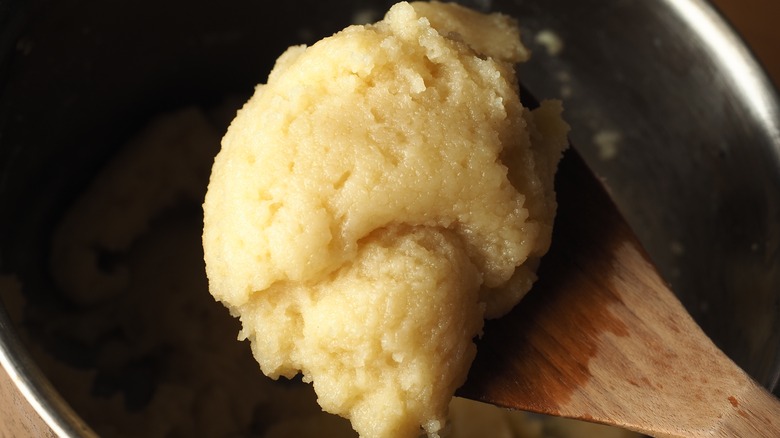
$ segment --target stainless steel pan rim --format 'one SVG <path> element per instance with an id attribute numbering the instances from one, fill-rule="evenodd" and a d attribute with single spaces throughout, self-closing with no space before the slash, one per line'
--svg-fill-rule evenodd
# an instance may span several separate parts
<path id="1" fill-rule="evenodd" d="M 20 341 L 4 308 L 0 305 L 0 364 L 5 370 L 19 391 L 38 414 L 57 436 L 72 438 L 80 437 L 85 438 L 97 436 L 72 409 L 56 390 L 38 367 L 31 359 L 25 348 Z"/>
<path id="2" fill-rule="evenodd" d="M 730 27 L 709 4 L 701 0 L 665 0 L 664 4 L 668 11 L 687 24 L 688 36 L 693 35 L 706 51 L 708 56 L 724 69 L 723 73 L 727 80 L 726 86 L 736 89 L 744 107 L 751 111 L 751 117 L 760 123 L 764 141 L 773 151 L 775 157 L 780 157 L 780 105 L 777 93 L 761 68 L 749 51 Z M 57 435 L 65 437 L 80 437 L 95 436 L 90 429 L 57 393 L 47 379 L 30 358 L 19 339 L 5 310 L 0 306 L 0 363 L 5 368 L 20 391 L 41 417 Z M 777 386 L 780 375 L 780 349 L 774 352 L 774 369 L 769 371 L 760 382 L 771 389 Z M 556 89 L 544 86 L 546 78 L 530 73 L 530 80 L 540 85 L 530 84 L 531 89 L 544 96 Z M 780 158 L 767 164 L 780 175 Z M 487 7 L 492 2 L 481 1 L 471 5 Z M 18 23 L 17 17 L 11 17 L 6 23 Z M 596 168 L 600 166 L 598 160 L 592 159 Z M 576 107 L 576 101 L 569 106 Z M 520 1 L 517 5 L 528 3 Z"/>

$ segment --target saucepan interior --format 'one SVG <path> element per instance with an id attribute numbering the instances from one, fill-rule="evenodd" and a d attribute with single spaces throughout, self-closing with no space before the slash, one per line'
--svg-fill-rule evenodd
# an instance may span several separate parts
<path id="1" fill-rule="evenodd" d="M 572 141 L 605 182 L 668 281 L 697 320 L 722 349 L 766 387 L 773 388 L 780 372 L 780 127 L 777 95 L 739 40 L 707 4 L 691 0 L 671 0 L 650 3 L 559 0 L 475 1 L 462 2 L 477 9 L 506 12 L 520 20 L 525 41 L 533 51 L 533 60 L 520 68 L 521 79 L 539 98 L 563 98 L 572 128 Z M 275 58 L 289 45 L 310 43 L 351 23 L 379 19 L 392 1 L 293 1 L 268 3 L 244 0 L 205 2 L 176 0 L 120 2 L 80 1 L 9 2 L 0 9 L 0 200 L 0 270 L 3 275 L 4 327 L 12 322 L 21 338 L 5 329 L 2 342 L 10 366 L 17 367 L 36 402 L 66 434 L 82 435 L 84 429 L 45 380 L 60 384 L 44 364 L 44 375 L 35 374 L 29 352 L 41 351 L 86 369 L 98 358 L 87 346 L 63 335 L 82 316 L 95 314 L 97 306 L 85 310 L 62 292 L 52 271 L 52 242 L 62 218 L 123 146 L 162 114 L 172 114 L 184 108 L 198 108 L 219 132 L 256 84 L 265 80 Z M 108 272 L 130 256 L 92 248 Z M 160 221 L 188 212 L 197 218 L 199 203 L 194 201 L 167 210 Z M 139 367 L 147 372 L 131 374 L 141 380 L 155 374 L 155 367 Z M 105 377 L 91 389 L 111 387 L 113 379 Z M 69 316 L 59 325 L 50 323 L 61 312 Z M 197 242 L 187 250 L 198 252 Z"/>

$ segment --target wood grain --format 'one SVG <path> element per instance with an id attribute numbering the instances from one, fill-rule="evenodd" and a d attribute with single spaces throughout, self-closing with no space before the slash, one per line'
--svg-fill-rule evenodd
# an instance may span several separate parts
<path id="1" fill-rule="evenodd" d="M 776 0 L 713 0 L 713 2 L 733 24 L 738 32 L 740 32 L 764 66 L 776 85 L 780 83 L 780 27 L 775 22 L 780 15 L 780 3 Z M 0 437 L 17 437 L 50 436 L 43 421 L 32 411 L 5 372 L 0 369 Z M 735 410 L 729 412 L 733 415 L 742 416 L 752 409 L 744 394 L 739 396 L 734 394 Z M 567 388 L 561 380 L 548 391 L 539 391 L 541 400 L 546 394 L 559 391 L 571 399 L 576 396 L 575 391 Z M 573 370 L 568 379 L 575 381 L 587 378 L 589 372 L 585 369 Z M 595 361 L 595 353 L 591 336 L 591 343 L 580 348 L 581 354 L 592 354 Z M 647 386 L 647 382 L 640 380 L 634 380 L 634 384 Z M 619 336 L 615 333 L 611 334 L 605 328 L 606 336 Z M 618 329 L 613 322 L 613 329 Z"/>
<path id="2" fill-rule="evenodd" d="M 32 407 L 17 389 L 7 372 L 0 366 L 0 438 L 30 437 L 43 438 L 56 437 L 55 433 L 45 424 Z"/>
<path id="3" fill-rule="evenodd" d="M 501 319 L 488 323 L 466 385 L 459 391 L 460 395 L 511 408 L 611 424 L 655 436 L 668 437 L 723 436 L 780 437 L 780 402 L 756 384 L 709 340 L 664 283 L 614 204 L 579 156 L 571 149 L 562 160 L 556 183 L 560 203 L 552 247 L 541 263 L 537 285 L 513 312 Z"/>

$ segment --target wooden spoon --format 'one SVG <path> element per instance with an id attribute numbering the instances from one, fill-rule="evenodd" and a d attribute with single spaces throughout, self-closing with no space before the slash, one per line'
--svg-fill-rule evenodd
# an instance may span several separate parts
<path id="1" fill-rule="evenodd" d="M 656 271 L 643 248 L 603 188 L 578 155 L 571 149 L 562 160 L 556 183 L 559 205 L 552 248 L 543 260 L 534 289 L 507 317 L 487 323 L 466 385 L 459 390 L 458 395 L 510 408 L 615 425 L 657 437 L 780 437 L 780 401 L 757 384 L 712 343 L 700 329 Z"/>

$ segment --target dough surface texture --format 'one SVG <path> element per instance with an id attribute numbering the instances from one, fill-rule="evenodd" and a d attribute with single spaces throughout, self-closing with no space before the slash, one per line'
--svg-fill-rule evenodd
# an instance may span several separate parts
<path id="1" fill-rule="evenodd" d="M 446 422 L 448 405 L 455 390 L 463 383 L 476 352 L 473 339 L 480 335 L 484 319 L 504 315 L 530 290 L 537 261 L 548 250 L 555 211 L 553 176 L 566 141 L 568 126 L 561 120 L 561 103 L 550 101 L 531 112 L 520 103 L 514 65 L 528 58 L 515 21 L 500 14 L 482 14 L 450 3 L 401 3 L 394 5 L 382 21 L 366 26 L 351 26 L 312 45 L 290 47 L 231 124 L 215 160 L 204 205 L 204 249 L 210 292 L 243 322 L 240 337 L 248 339 L 264 374 L 274 378 L 302 373 L 305 381 L 312 382 L 323 410 L 349 418 L 353 427 L 364 437 L 415 437 L 422 431 L 436 437 Z"/>

